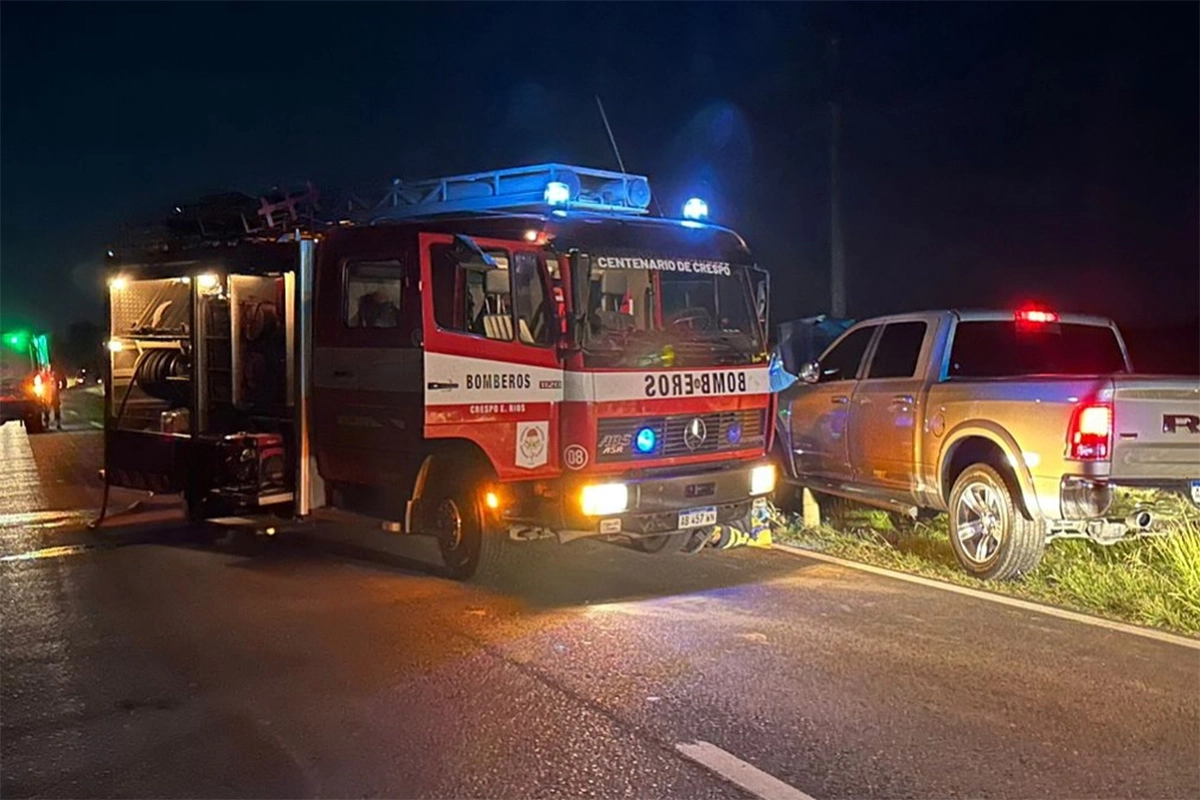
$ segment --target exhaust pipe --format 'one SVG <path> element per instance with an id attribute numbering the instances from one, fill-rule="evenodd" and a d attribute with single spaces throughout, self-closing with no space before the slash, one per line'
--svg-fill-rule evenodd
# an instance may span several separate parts
<path id="1" fill-rule="evenodd" d="M 1150 528 L 1154 521 L 1153 514 L 1148 510 L 1140 509 L 1133 512 L 1125 521 L 1127 527 L 1137 530 L 1144 531 Z"/>

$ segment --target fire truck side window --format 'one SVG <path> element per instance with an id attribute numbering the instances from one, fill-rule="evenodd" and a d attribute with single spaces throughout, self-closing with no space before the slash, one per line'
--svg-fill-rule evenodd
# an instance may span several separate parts
<path id="1" fill-rule="evenodd" d="M 537 256 L 533 253 L 517 252 L 514 258 L 513 274 L 514 294 L 514 308 L 520 341 L 525 344 L 546 345 L 551 344 L 551 310 L 546 286 Z"/>
<path id="2" fill-rule="evenodd" d="M 345 268 L 345 299 L 344 318 L 347 326 L 354 328 L 394 328 L 399 326 L 403 284 L 403 268 L 398 260 L 348 262 Z"/>
<path id="3" fill-rule="evenodd" d="M 495 267 L 479 262 L 461 263 L 448 246 L 436 245 L 431 248 L 434 315 L 437 325 L 444 330 L 458 331 L 495 340 L 511 341 L 513 337 L 512 298 L 507 256 L 503 253 L 489 252 Z"/>

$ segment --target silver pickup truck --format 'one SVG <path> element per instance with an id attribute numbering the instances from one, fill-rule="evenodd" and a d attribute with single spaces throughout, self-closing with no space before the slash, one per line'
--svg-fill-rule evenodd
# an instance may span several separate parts
<path id="1" fill-rule="evenodd" d="M 831 345 L 816 363 L 802 365 L 797 381 L 778 395 L 775 444 L 784 482 L 914 516 L 924 511 L 948 512 L 953 549 L 964 570 L 986 579 L 1012 579 L 1038 565 L 1048 540 L 1061 536 L 1088 537 L 1105 543 L 1154 523 L 1147 511 L 1119 520 L 1106 520 L 1116 486 L 1151 487 L 1182 491 L 1200 505 L 1200 380 L 1134 374 L 1122 336 L 1109 319 L 1036 310 L 998 312 L 937 311 L 871 319 L 856 324 Z"/>

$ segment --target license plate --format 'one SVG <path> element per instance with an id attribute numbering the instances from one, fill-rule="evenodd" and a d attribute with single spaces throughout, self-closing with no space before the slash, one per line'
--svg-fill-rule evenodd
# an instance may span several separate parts
<path id="1" fill-rule="evenodd" d="M 716 507 L 704 507 L 680 512 L 678 518 L 678 529 L 684 529 L 697 528 L 716 524 L 717 520 L 717 511 Z"/>
<path id="2" fill-rule="evenodd" d="M 1190 482 L 1190 492 L 1192 501 L 1196 504 L 1200 506 L 1200 480 L 1194 480 Z"/>

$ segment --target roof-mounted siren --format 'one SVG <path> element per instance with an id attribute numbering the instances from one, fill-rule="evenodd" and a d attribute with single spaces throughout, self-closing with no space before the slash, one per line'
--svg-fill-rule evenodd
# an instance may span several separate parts
<path id="1" fill-rule="evenodd" d="M 376 208 L 375 219 L 389 219 L 451 213 L 528 210 L 533 211 L 573 209 L 604 213 L 646 214 L 652 199 L 648 178 L 638 175 L 557 164 L 544 164 L 532 166 L 409 182 L 394 180 L 391 189 Z"/>

